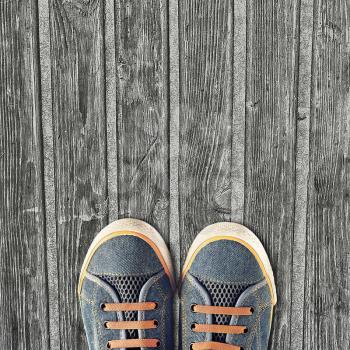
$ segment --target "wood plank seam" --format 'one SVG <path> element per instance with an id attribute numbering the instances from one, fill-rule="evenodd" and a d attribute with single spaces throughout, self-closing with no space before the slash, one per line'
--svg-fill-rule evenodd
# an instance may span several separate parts
<path id="1" fill-rule="evenodd" d="M 304 289 L 305 267 L 305 237 L 307 229 L 307 212 L 308 190 L 307 185 L 309 173 L 309 137 L 310 107 L 311 97 L 310 92 L 311 80 L 313 21 L 312 22 L 313 8 L 313 0 L 302 0 L 299 5 L 298 25 L 299 29 L 299 71 L 297 123 L 296 148 L 296 183 L 295 206 L 293 260 L 292 296 L 291 329 L 291 336 L 290 343 L 297 349 L 303 349 L 304 315 Z"/>

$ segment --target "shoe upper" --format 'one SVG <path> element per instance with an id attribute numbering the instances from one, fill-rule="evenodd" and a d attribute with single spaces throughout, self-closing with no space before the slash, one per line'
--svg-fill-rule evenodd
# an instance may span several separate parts
<path id="1" fill-rule="evenodd" d="M 262 270 L 257 260 L 251 251 L 243 245 L 233 240 L 222 239 L 210 243 L 201 248 L 191 264 L 189 270 L 184 274 L 181 292 L 182 349 L 191 349 L 192 344 L 206 342 L 230 344 L 232 349 L 257 350 L 267 349 L 271 325 L 273 305 L 269 286 Z M 235 308 L 250 308 L 252 313 L 246 316 L 240 315 L 206 314 L 193 311 L 193 305 L 202 305 Z M 244 326 L 246 333 L 238 334 L 199 332 L 193 332 L 193 325 L 209 324 L 232 326 Z M 215 349 L 220 347 L 212 347 Z"/>
<path id="2" fill-rule="evenodd" d="M 90 350 L 100 350 L 108 348 L 109 342 L 117 340 L 146 339 L 159 339 L 158 349 L 168 349 L 173 348 L 172 328 L 173 322 L 173 312 L 172 305 L 173 289 L 170 279 L 154 249 L 144 240 L 139 237 L 125 234 L 117 236 L 108 240 L 98 247 L 88 264 L 81 287 L 80 296 L 80 301 L 84 325 Z M 121 311 L 106 312 L 104 308 L 105 304 L 134 304 L 137 303 L 153 303 L 157 306 L 153 310 Z M 120 322 L 153 321 L 157 326 L 151 329 L 106 329 L 106 322 Z M 111 348 L 120 348 L 112 346 Z"/>

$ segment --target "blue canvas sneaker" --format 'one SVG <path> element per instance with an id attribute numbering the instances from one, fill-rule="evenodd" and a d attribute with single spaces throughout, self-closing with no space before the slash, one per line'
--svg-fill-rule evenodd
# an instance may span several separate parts
<path id="1" fill-rule="evenodd" d="M 232 223 L 218 223 L 205 228 L 197 237 L 191 247 L 183 269 L 181 295 L 181 327 L 182 349 L 203 350 L 262 350 L 268 348 L 268 344 L 272 318 L 273 308 L 277 301 L 276 290 L 272 269 L 267 255 L 258 238 L 249 230 L 243 226 Z"/>
<path id="2" fill-rule="evenodd" d="M 159 233 L 151 226 L 141 221 L 133 219 L 123 219 L 110 224 L 98 234 L 89 249 L 82 268 L 78 290 L 85 330 L 90 350 L 119 349 L 142 349 L 155 348 L 164 350 L 173 349 L 173 307 L 174 281 L 170 254 L 165 243 Z"/>

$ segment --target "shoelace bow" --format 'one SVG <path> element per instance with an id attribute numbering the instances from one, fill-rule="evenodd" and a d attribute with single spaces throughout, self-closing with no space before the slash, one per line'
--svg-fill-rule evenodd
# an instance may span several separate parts
<path id="1" fill-rule="evenodd" d="M 106 329 L 115 330 L 139 330 L 154 329 L 158 327 L 158 320 L 148 320 L 146 321 L 107 321 L 104 325 Z M 127 339 L 123 340 L 112 340 L 107 343 L 107 348 L 110 349 L 133 348 L 156 348 L 160 346 L 160 341 L 157 339 Z M 104 312 L 117 312 L 140 311 L 149 311 L 154 310 L 158 307 L 158 303 L 148 302 L 143 303 L 133 303 L 107 304 L 102 304 L 101 307 Z"/>
<path id="2" fill-rule="evenodd" d="M 195 313 L 207 314 L 216 315 L 239 316 L 249 316 L 254 313 L 254 309 L 250 307 L 221 307 L 217 306 L 195 305 L 191 305 L 191 311 Z M 238 335 L 247 333 L 248 331 L 247 327 L 243 326 L 228 325 L 206 324 L 192 324 L 191 328 L 193 332 L 206 333 L 212 333 L 233 334 Z M 211 342 L 202 342 L 192 343 L 190 349 L 193 350 L 245 350 L 239 346 L 237 346 L 213 341 Z"/>

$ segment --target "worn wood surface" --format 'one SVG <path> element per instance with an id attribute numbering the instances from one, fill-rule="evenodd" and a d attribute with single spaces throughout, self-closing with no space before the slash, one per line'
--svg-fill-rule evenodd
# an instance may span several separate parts
<path id="1" fill-rule="evenodd" d="M 77 298 L 77 281 L 86 251 L 96 233 L 107 223 L 106 146 L 105 98 L 104 85 L 103 2 L 98 0 L 84 2 L 53 0 L 50 4 L 50 13 L 52 93 L 53 149 L 55 172 L 57 257 L 60 349 L 87 349 Z"/>
<path id="2" fill-rule="evenodd" d="M 118 149 L 118 189 L 119 217 L 132 217 L 144 220 L 156 227 L 169 242 L 169 140 L 168 134 L 169 122 L 168 85 L 168 49 L 167 2 L 163 0 L 150 0 L 146 1 L 132 0 L 121 0 L 116 2 L 116 57 L 117 79 L 117 137 L 116 142 Z"/>
<path id="3" fill-rule="evenodd" d="M 323 0 L 315 1 L 313 67 L 310 126 L 310 164 L 306 261 L 305 288 L 305 320 L 304 349 L 318 349 L 326 346 L 330 349 L 347 349 L 350 345 L 350 326 L 349 322 L 350 316 L 350 270 L 349 197 L 350 191 L 349 165 L 350 115 L 350 31 L 350 5 L 349 1 L 339 0 L 329 3 Z"/>
<path id="4" fill-rule="evenodd" d="M 245 196 L 244 223 L 260 237 L 271 259 L 277 281 L 278 302 L 275 312 L 272 336 L 270 340 L 272 349 L 289 349 L 291 339 L 291 282 L 292 274 L 294 205 L 295 201 L 295 140 L 297 115 L 296 110 L 297 79 L 296 70 L 297 44 L 296 40 L 297 12 L 297 2 L 288 0 L 280 2 L 270 1 L 261 2 L 252 0 L 248 1 L 247 50 L 246 101 L 246 123 Z"/>
<path id="5" fill-rule="evenodd" d="M 42 144 L 40 110 L 40 91 L 37 30 L 37 4 L 33 1 L 0 1 L 0 158 L 0 315 L 1 319 L 0 336 L 0 349 L 47 349 L 49 344 L 48 320 L 49 312 L 46 264 L 46 233 L 44 228 L 43 187 Z"/>
<path id="6" fill-rule="evenodd" d="M 266 247 L 275 271 L 279 301 L 276 310 L 270 344 L 271 349 L 303 349 L 342 350 L 350 348 L 350 254 L 349 214 L 350 40 L 350 4 L 348 0 L 265 0 L 144 0 L 52 0 L 0 1 L 0 314 L 3 321 L 0 330 L 0 349 L 87 349 L 76 294 L 76 287 L 81 263 L 92 239 L 105 224 L 121 217 L 138 217 L 156 226 L 170 245 L 178 271 L 194 236 L 207 224 L 224 220 L 240 221 L 255 231 Z"/>
<path id="7" fill-rule="evenodd" d="M 232 81 L 233 57 L 232 53 L 233 41 L 233 12 L 232 1 L 226 0 L 204 2 L 200 0 L 179 0 L 179 44 L 180 60 L 179 64 L 180 76 L 180 102 L 179 141 L 180 145 L 179 156 L 179 209 L 181 263 L 186 258 L 185 254 L 197 233 L 210 223 L 229 220 L 231 212 L 231 163 L 232 143 L 231 139 L 232 121 Z"/>

